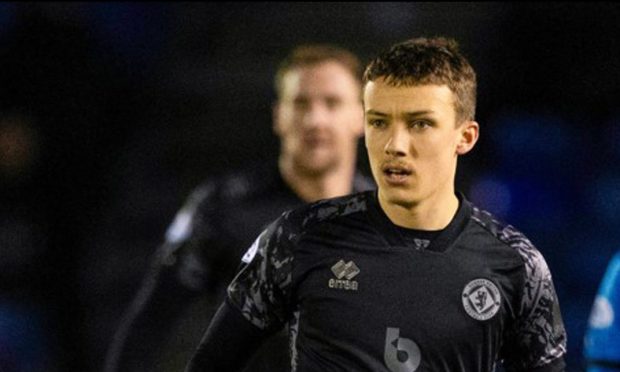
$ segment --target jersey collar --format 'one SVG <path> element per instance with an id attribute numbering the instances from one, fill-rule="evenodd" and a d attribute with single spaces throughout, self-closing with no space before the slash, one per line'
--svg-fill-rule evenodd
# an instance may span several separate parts
<path id="1" fill-rule="evenodd" d="M 443 252 L 447 250 L 461 233 L 464 229 L 471 216 L 472 209 L 471 204 L 462 193 L 456 191 L 456 195 L 459 201 L 459 206 L 455 215 L 446 228 L 442 230 L 436 238 L 432 240 L 430 244 L 426 249 L 437 252 Z M 407 246 L 409 245 L 403 238 L 396 225 L 391 222 L 379 204 L 378 199 L 378 190 L 369 193 L 369 217 L 372 223 L 390 246 Z"/>

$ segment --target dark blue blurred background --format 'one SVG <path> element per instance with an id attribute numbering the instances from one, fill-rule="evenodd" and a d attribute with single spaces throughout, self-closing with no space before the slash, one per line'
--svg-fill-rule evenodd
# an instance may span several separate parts
<path id="1" fill-rule="evenodd" d="M 272 78 L 278 61 L 298 42 L 333 42 L 357 52 L 364 62 L 393 43 L 415 36 L 447 35 L 456 38 L 478 72 L 481 140 L 473 153 L 462 159 L 457 184 L 471 199 L 524 231 L 543 253 L 553 273 L 569 336 L 569 371 L 582 371 L 582 338 L 598 283 L 613 252 L 620 248 L 620 74 L 620 5 L 601 3 L 520 4 L 516 3 L 254 3 L 4 3 L 0 3 L 0 366 L 10 371 L 95 371 L 100 368 L 105 349 L 125 307 L 137 289 L 150 255 L 162 239 L 166 227 L 190 190 L 203 179 L 255 160 L 274 161 L 278 144 L 270 129 Z M 360 167 L 367 172 L 366 155 L 360 147 Z"/>

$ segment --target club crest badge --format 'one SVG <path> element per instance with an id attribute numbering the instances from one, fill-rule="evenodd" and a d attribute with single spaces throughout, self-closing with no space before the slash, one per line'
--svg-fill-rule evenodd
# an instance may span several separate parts
<path id="1" fill-rule="evenodd" d="M 462 293 L 462 301 L 464 308 L 468 315 L 477 320 L 484 321 L 493 317 L 498 311 L 501 305 L 501 296 L 498 288 L 491 280 L 480 278 L 471 281 L 466 285 Z"/>

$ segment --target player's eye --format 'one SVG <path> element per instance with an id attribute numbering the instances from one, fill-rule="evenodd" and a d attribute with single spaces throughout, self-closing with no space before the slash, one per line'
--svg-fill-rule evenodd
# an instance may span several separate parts
<path id="1" fill-rule="evenodd" d="M 298 98 L 294 100 L 294 105 L 297 110 L 307 110 L 310 104 L 308 100 L 303 98 Z"/>
<path id="2" fill-rule="evenodd" d="M 423 120 L 417 119 L 418 120 L 413 120 L 408 123 L 408 125 L 410 128 L 417 129 L 424 129 L 431 126 L 432 123 L 427 120 Z"/>
<path id="3" fill-rule="evenodd" d="M 385 120 L 381 119 L 369 119 L 368 121 L 368 125 L 372 127 L 379 128 L 385 127 L 386 123 Z"/>
<path id="4" fill-rule="evenodd" d="M 333 110 L 341 106 L 342 102 L 342 101 L 340 98 L 336 97 L 327 97 L 325 101 L 326 105 L 329 110 Z"/>

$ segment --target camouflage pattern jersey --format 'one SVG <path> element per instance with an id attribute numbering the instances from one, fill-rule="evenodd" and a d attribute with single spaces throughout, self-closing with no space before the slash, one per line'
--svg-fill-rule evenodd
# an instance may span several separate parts
<path id="1" fill-rule="evenodd" d="M 238 310 L 245 319 L 261 330 L 276 331 L 288 324 L 293 371 L 383 371 L 388 372 L 493 371 L 500 363 L 506 371 L 563 371 L 566 336 L 550 272 L 542 255 L 524 235 L 511 226 L 500 223 L 492 215 L 477 208 L 458 193 L 460 206 L 451 223 L 436 234 L 428 244 L 414 244 L 390 221 L 379 206 L 375 190 L 319 202 L 283 214 L 256 239 L 243 258 L 244 266 L 228 288 L 227 304 Z"/>

